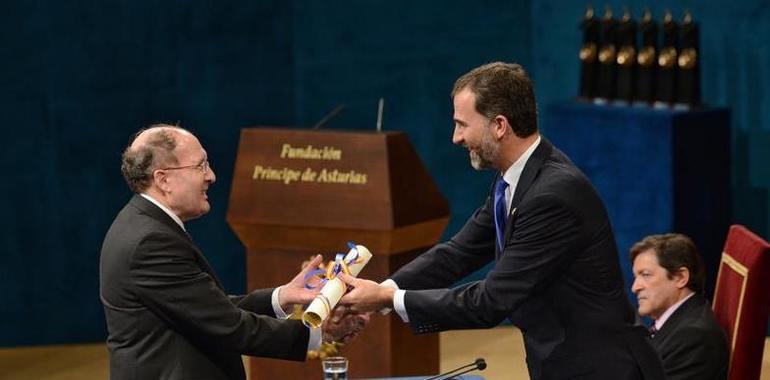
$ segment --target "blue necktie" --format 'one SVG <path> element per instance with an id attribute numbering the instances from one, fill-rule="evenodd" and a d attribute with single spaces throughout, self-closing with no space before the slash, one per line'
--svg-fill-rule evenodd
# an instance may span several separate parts
<path id="1" fill-rule="evenodd" d="M 505 191 L 508 187 L 508 183 L 504 181 L 501 176 L 495 188 L 494 201 L 494 215 L 497 239 L 498 246 L 502 252 L 503 246 L 503 241 L 505 233 L 505 225 L 507 221 L 506 203 L 505 196 Z"/>

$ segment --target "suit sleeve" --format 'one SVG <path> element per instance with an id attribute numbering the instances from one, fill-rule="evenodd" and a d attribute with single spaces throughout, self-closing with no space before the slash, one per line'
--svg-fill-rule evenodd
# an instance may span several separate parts
<path id="1" fill-rule="evenodd" d="M 298 321 L 279 320 L 243 310 L 234 304 L 221 289 L 213 278 L 199 266 L 195 258 L 193 248 L 167 235 L 156 233 L 147 236 L 135 249 L 131 270 L 131 280 L 134 291 L 141 301 L 172 328 L 185 337 L 205 347 L 251 355 L 296 360 L 305 360 L 308 340 L 308 330 Z M 265 298 L 261 291 L 237 300 L 239 305 L 269 307 L 269 295 Z"/>
<path id="2" fill-rule="evenodd" d="M 391 277 L 401 289 L 427 289 L 447 287 L 467 275 L 477 270 L 494 259 L 495 247 L 495 232 L 493 220 L 491 214 L 491 200 L 488 196 L 485 204 L 474 212 L 460 231 L 447 242 L 436 245 L 399 270 Z"/>
<path id="3" fill-rule="evenodd" d="M 274 288 L 269 288 L 265 289 L 257 289 L 246 295 L 229 295 L 228 297 L 232 303 L 241 309 L 258 314 L 272 317 L 276 317 L 275 312 L 271 303 L 271 298 Z"/>
<path id="4" fill-rule="evenodd" d="M 663 365 L 667 380 L 707 379 L 717 378 L 720 373 L 726 375 L 728 355 L 724 348 L 724 337 L 715 332 L 686 326 L 682 326 L 673 333 L 677 335 L 670 337 L 671 346 L 663 360 Z"/>
<path id="5" fill-rule="evenodd" d="M 513 237 L 508 242 L 500 258 L 484 280 L 449 289 L 406 291 L 405 304 L 412 328 L 417 333 L 440 331 L 451 329 L 478 328 L 495 326 L 519 307 L 527 299 L 551 284 L 569 261 L 580 243 L 581 221 L 576 212 L 557 196 L 541 194 L 519 206 L 514 223 Z M 481 237 L 464 237 L 465 241 L 477 242 L 475 247 L 481 248 Z M 482 238 L 494 242 L 494 236 L 486 233 Z"/>

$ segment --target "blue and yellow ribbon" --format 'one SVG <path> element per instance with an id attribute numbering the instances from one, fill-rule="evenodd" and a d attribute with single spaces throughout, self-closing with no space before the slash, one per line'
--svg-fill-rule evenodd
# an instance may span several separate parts
<path id="1" fill-rule="evenodd" d="M 349 259 L 345 260 L 346 253 L 337 253 L 334 261 L 330 261 L 324 265 L 323 263 L 319 264 L 319 268 L 308 273 L 305 277 L 305 287 L 311 290 L 323 285 L 327 282 L 337 277 L 341 272 L 350 275 L 349 266 L 354 264 L 359 263 L 363 260 L 359 254 L 355 244 L 352 242 L 348 242 L 347 246 L 356 253 Z M 309 281 L 313 277 L 319 278 L 320 284 L 315 286 L 311 285 Z"/>

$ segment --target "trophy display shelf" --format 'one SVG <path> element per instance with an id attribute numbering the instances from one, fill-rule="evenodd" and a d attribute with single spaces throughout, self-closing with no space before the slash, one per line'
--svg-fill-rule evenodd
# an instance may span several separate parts
<path id="1" fill-rule="evenodd" d="M 709 298 L 713 287 L 724 237 L 729 225 L 731 196 L 730 163 L 730 113 L 728 109 L 704 107 L 689 111 L 648 107 L 612 106 L 600 106 L 582 103 L 566 102 L 548 106 L 544 115 L 543 134 L 570 157 L 592 182 L 606 204 L 618 245 L 620 260 L 628 287 L 633 278 L 627 255 L 631 246 L 646 235 L 680 231 L 694 239 L 708 269 L 706 287 Z"/>
<path id="2" fill-rule="evenodd" d="M 257 127 L 242 129 L 235 166 L 227 216 L 228 223 L 246 248 L 248 289 L 276 286 L 286 282 L 298 271 L 301 262 L 320 252 L 326 260 L 334 259 L 334 253 L 346 251 L 348 241 L 367 246 L 374 255 L 360 277 L 380 281 L 438 241 L 449 219 L 449 207 L 405 135 L 400 132 L 373 132 L 321 131 L 292 128 Z M 438 372 L 438 334 L 415 336 L 394 312 L 386 316 L 374 315 L 362 334 L 340 350 L 340 354 L 359 364 L 348 375 L 357 378 L 393 376 Z M 250 357 L 251 379 L 317 377 L 320 364 L 316 359 L 301 363 Z"/>

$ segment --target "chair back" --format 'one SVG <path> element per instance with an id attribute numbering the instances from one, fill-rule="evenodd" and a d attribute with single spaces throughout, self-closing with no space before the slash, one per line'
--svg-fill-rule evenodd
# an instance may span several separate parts
<path id="1" fill-rule="evenodd" d="M 770 311 L 770 244 L 741 225 L 734 225 L 730 228 L 720 263 L 713 303 L 713 310 L 719 323 L 726 330 L 730 352 L 729 380 L 752 380 L 760 378 L 764 344 L 768 325 L 768 315 Z"/>

